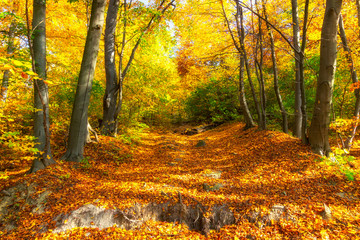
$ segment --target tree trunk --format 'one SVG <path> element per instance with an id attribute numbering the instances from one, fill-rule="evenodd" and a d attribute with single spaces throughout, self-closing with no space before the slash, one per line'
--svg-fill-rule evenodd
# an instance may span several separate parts
<path id="1" fill-rule="evenodd" d="M 224 17 L 229 31 L 235 47 L 237 50 L 240 56 L 239 77 L 239 99 L 242 110 L 244 115 L 245 124 L 245 129 L 247 129 L 251 128 L 255 126 L 252 116 L 247 103 L 244 88 L 244 66 L 245 64 L 244 55 L 241 48 L 238 43 L 235 39 L 235 37 L 230 27 L 230 24 L 225 11 L 223 3 L 221 2 Z M 241 14 L 240 8 L 237 7 L 236 15 L 235 16 L 237 31 L 239 42 L 243 41 L 244 34 L 242 34 L 242 31 L 240 22 L 243 21 L 242 16 L 243 18 L 242 12 Z"/>
<path id="2" fill-rule="evenodd" d="M 50 146 L 49 115 L 49 106 L 48 87 L 44 81 L 46 78 L 46 3 L 44 0 L 34 0 L 33 5 L 33 20 L 32 24 L 33 28 L 33 45 L 32 49 L 33 67 L 35 62 L 35 69 L 32 70 L 36 72 L 41 79 L 34 79 L 34 106 L 35 110 L 34 123 L 34 128 L 35 146 L 39 151 L 31 167 L 30 172 L 35 172 L 46 167 L 56 162 L 53 160 Z"/>
<path id="3" fill-rule="evenodd" d="M 332 99 L 333 85 L 336 69 L 337 41 L 336 42 L 337 32 L 337 27 L 341 10 L 342 0 L 327 0 L 321 35 L 320 58 L 320 66 L 319 77 L 317 82 L 317 86 L 315 102 L 313 113 L 313 116 L 309 130 L 309 138 L 310 144 L 314 152 L 323 155 L 328 155 L 331 151 L 329 143 L 328 130 L 330 119 L 330 110 Z"/>
<path id="4" fill-rule="evenodd" d="M 278 84 L 278 71 L 276 59 L 275 47 L 273 34 L 270 26 L 267 21 L 267 17 L 265 4 L 263 3 L 264 16 L 267 23 L 267 27 L 268 33 L 270 39 L 270 43 L 271 55 L 273 66 L 273 67 L 274 89 L 276 97 L 282 116 L 282 129 L 284 133 L 288 133 L 288 126 L 287 113 L 284 108 Z"/>
<path id="5" fill-rule="evenodd" d="M 7 54 L 9 57 L 13 55 L 15 48 L 14 50 L 14 45 L 15 27 L 16 27 L 15 20 L 12 20 L 10 25 L 8 35 L 8 39 Z M 1 100 L 4 102 L 6 102 L 7 97 L 9 80 L 10 76 L 10 72 L 9 70 L 5 70 L 3 76 L 3 78 L 1 88 Z"/>
<path id="6" fill-rule="evenodd" d="M 247 73 L 247 77 L 249 82 L 255 106 L 258 116 L 258 124 L 261 125 L 261 116 L 260 105 L 257 98 L 254 86 L 252 81 L 249 63 L 245 47 L 245 32 L 243 24 L 243 12 L 239 2 L 237 1 L 236 0 L 237 11 L 239 12 L 240 32 L 241 35 L 240 40 L 240 45 L 241 53 L 243 57 L 245 64 L 245 68 Z"/>
<path id="7" fill-rule="evenodd" d="M 357 9 L 357 13 L 358 25 L 360 28 L 360 0 L 355 0 Z"/>
<path id="8" fill-rule="evenodd" d="M 347 43 L 347 40 L 343 23 L 342 15 L 340 15 L 339 20 L 339 33 L 342 43 L 349 65 L 351 76 L 352 81 L 353 83 L 357 83 L 358 82 L 357 73 L 354 67 L 354 63 L 351 55 L 351 51 Z M 354 92 L 356 100 L 355 105 L 355 107 L 353 115 L 356 121 L 356 122 L 352 128 L 350 133 L 344 143 L 344 147 L 349 150 L 350 150 L 352 143 L 353 140 L 356 134 L 356 131 L 358 126 L 357 122 L 359 119 L 360 103 L 360 99 L 359 88 L 356 88 Z"/>
<path id="9" fill-rule="evenodd" d="M 259 29 L 255 51 L 255 69 L 259 85 L 260 101 L 260 114 L 261 116 L 259 122 L 259 126 L 261 130 L 265 130 L 266 128 L 266 100 L 265 87 L 263 73 L 263 44 L 262 46 L 263 41 L 261 20 L 259 10 L 258 12 L 258 29 Z M 260 53 L 260 62 L 257 56 L 257 49 L 259 49 Z M 255 5 L 257 10 L 258 9 L 257 5 L 257 1 L 255 0 Z"/>
<path id="10" fill-rule="evenodd" d="M 103 123 L 101 127 L 101 131 L 103 135 L 108 135 L 115 132 L 115 124 L 114 113 L 116 109 L 117 103 L 117 95 L 119 91 L 118 76 L 117 77 L 115 58 L 115 33 L 117 22 L 117 18 L 119 7 L 119 0 L 110 0 L 108 9 L 107 13 L 105 35 L 105 60 L 106 82 L 106 88 L 103 100 Z"/>
<path id="11" fill-rule="evenodd" d="M 304 68 L 304 57 L 306 45 L 306 41 L 308 14 L 309 0 L 305 0 L 305 6 L 303 24 L 302 39 L 301 48 L 301 52 L 299 55 L 299 62 L 300 82 L 301 102 L 302 123 L 301 133 L 301 137 L 302 141 L 304 144 L 308 144 L 308 139 L 306 131 L 307 129 L 307 123 L 306 100 L 305 89 Z"/>
<path id="12" fill-rule="evenodd" d="M 126 40 L 126 32 L 127 24 L 126 13 L 130 6 L 129 7 L 126 0 L 125 0 L 123 5 L 124 7 L 123 35 L 119 59 L 119 66 L 118 81 L 114 82 L 117 78 L 115 72 L 113 72 L 112 66 L 110 67 L 111 75 L 106 72 L 107 76 L 105 81 L 111 81 L 106 83 L 106 89 L 103 101 L 103 105 L 104 113 L 103 111 L 102 133 L 108 135 L 117 135 L 117 117 L 121 110 L 122 104 L 122 99 L 123 83 L 127 73 L 131 65 L 135 55 L 136 51 L 140 44 L 142 38 L 152 25 L 155 19 L 159 19 L 166 10 L 171 6 L 173 6 L 174 0 L 169 1 L 165 7 L 163 7 L 166 2 L 166 0 L 161 1 L 161 2 L 157 9 L 159 11 L 161 9 L 161 15 L 155 14 L 152 17 L 149 21 L 146 27 L 141 31 L 140 36 L 134 46 L 132 50 L 128 62 L 123 70 L 123 59 Z M 114 40 L 113 36 L 115 31 L 117 12 L 118 10 L 115 11 L 115 4 L 113 9 L 109 8 L 108 13 L 111 16 L 107 16 L 107 22 L 106 31 L 108 34 L 107 38 L 109 42 L 108 47 L 109 47 L 108 51 L 115 51 L 110 49 L 114 47 L 114 43 L 109 43 Z M 111 56 L 107 57 L 111 60 Z M 109 20 L 109 26 L 107 25 Z"/>
<path id="13" fill-rule="evenodd" d="M 248 107 L 245 94 L 244 87 L 244 78 L 243 74 L 244 70 L 244 60 L 242 56 L 240 56 L 240 61 L 239 80 L 239 99 L 241 107 L 242 108 L 245 122 L 245 129 L 247 129 L 251 128 L 255 126 L 255 124 L 251 115 L 251 113 Z"/>
<path id="14" fill-rule="evenodd" d="M 104 12 L 106 1 L 104 0 L 93 0 L 91 14 L 90 23 L 87 35 L 83 57 L 77 87 L 71 120 L 70 127 L 67 152 L 65 154 L 62 158 L 68 161 L 80 162 L 83 158 L 84 147 L 87 135 L 88 113 L 88 109 L 91 92 L 92 84 L 94 76 L 101 34 L 104 21 Z"/>
<path id="15" fill-rule="evenodd" d="M 295 113 L 295 117 L 293 133 L 295 137 L 301 137 L 302 120 L 301 103 L 301 88 L 300 77 L 301 79 L 300 72 L 300 47 L 299 43 L 300 39 L 300 32 L 298 14 L 298 7 L 297 0 L 291 0 L 292 5 L 293 35 L 293 43 L 295 50 L 294 52 L 295 56 L 295 104 L 294 109 Z"/>

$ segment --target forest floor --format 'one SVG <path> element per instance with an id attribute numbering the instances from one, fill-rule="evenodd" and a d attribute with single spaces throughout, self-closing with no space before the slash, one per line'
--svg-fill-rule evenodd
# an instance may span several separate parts
<path id="1" fill-rule="evenodd" d="M 85 152 L 86 158 L 80 165 L 58 160 L 65 149 L 60 136 L 54 136 L 53 150 L 57 164 L 32 174 L 25 174 L 32 162 L 19 163 L 6 170 L 0 181 L 0 239 L 184 239 L 360 239 L 360 183 L 358 175 L 352 180 L 341 171 L 338 164 L 329 164 L 313 153 L 297 139 L 286 134 L 272 131 L 243 130 L 244 125 L 240 123 L 226 123 L 214 129 L 190 136 L 168 130 L 151 130 L 141 133 L 140 138 L 126 143 L 115 138 L 100 136 L 99 142 L 87 144 Z M 103 228 L 100 215 L 87 210 L 88 228 L 73 214 L 74 210 L 90 205 L 103 213 L 115 218 L 120 214 L 127 230 L 114 226 Z M 145 206 L 153 206 L 147 220 L 143 222 Z M 355 156 L 356 160 L 351 163 L 351 169 L 360 169 L 359 156 Z M 356 145 L 353 154 L 359 155 L 359 149 Z M 70 231 L 62 231 L 71 222 Z M 11 166 L 5 164 L 6 159 L 1 159 L 2 166 Z M 173 213 L 175 217 L 162 215 Z M 164 222 L 155 219 L 169 219 Z"/>

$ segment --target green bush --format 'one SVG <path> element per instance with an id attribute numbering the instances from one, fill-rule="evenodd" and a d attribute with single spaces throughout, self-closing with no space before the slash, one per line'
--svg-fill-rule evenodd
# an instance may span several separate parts
<path id="1" fill-rule="evenodd" d="M 185 109 L 187 113 L 190 117 L 190 120 L 198 122 L 222 122 L 236 119 L 239 117 L 238 110 L 239 106 L 238 99 L 238 89 L 235 82 L 230 79 L 223 79 L 219 80 L 215 79 L 211 79 L 209 82 L 199 86 L 192 92 L 188 98 L 185 103 Z"/>

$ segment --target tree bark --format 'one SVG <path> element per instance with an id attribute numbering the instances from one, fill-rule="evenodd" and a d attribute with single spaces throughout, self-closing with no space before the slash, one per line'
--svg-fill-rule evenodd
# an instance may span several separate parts
<path id="1" fill-rule="evenodd" d="M 87 135 L 88 115 L 88 109 L 91 92 L 92 84 L 94 76 L 101 34 L 104 21 L 104 12 L 106 1 L 104 0 L 93 0 L 91 12 L 91 16 L 83 56 L 77 87 L 70 125 L 68 144 L 68 148 L 62 159 L 70 161 L 80 162 L 83 158 L 84 147 Z"/>
<path id="2" fill-rule="evenodd" d="M 314 152 L 319 154 L 328 156 L 331 151 L 329 141 L 328 130 L 330 119 L 330 110 L 332 99 L 333 85 L 336 69 L 337 41 L 336 39 L 338 23 L 341 10 L 342 0 L 327 0 L 324 18 L 322 27 L 320 53 L 320 66 L 319 77 L 317 83 L 316 95 L 313 113 L 313 116 L 309 130 L 309 138 L 310 144 Z"/>
<path id="3" fill-rule="evenodd" d="M 360 0 L 355 0 L 357 9 L 357 13 L 358 25 L 360 28 Z"/>
<path id="4" fill-rule="evenodd" d="M 34 125 L 35 147 L 39 150 L 29 172 L 35 172 L 46 167 L 51 164 L 55 163 L 52 156 L 50 144 L 49 115 L 49 104 L 48 87 L 44 81 L 46 78 L 46 0 L 33 0 L 33 20 L 32 25 L 33 37 L 33 41 L 31 49 L 33 65 L 33 71 L 37 73 L 40 79 L 34 79 L 34 106 L 35 110 L 34 117 Z"/>
<path id="5" fill-rule="evenodd" d="M 103 100 L 103 125 L 101 126 L 101 130 L 102 134 L 107 135 L 115 132 L 115 124 L 114 113 L 116 109 L 117 101 L 117 94 L 119 90 L 118 79 L 116 68 L 115 57 L 115 33 L 117 22 L 117 18 L 119 7 L 120 0 L 110 0 L 108 9 L 107 13 L 105 33 L 105 60 L 106 82 L 106 88 Z"/>
<path id="6" fill-rule="evenodd" d="M 244 129 L 248 129 L 256 126 L 254 122 L 250 111 L 247 103 L 244 88 L 244 78 L 243 74 L 244 70 L 244 64 L 245 62 L 242 56 L 240 54 L 240 59 L 239 78 L 239 99 L 241 107 L 243 112 L 245 123 L 246 124 Z"/>
<path id="7" fill-rule="evenodd" d="M 15 28 L 16 27 L 15 20 L 12 20 L 9 28 L 7 45 L 7 54 L 9 57 L 13 55 L 15 49 L 14 46 Z M 6 102 L 7 97 L 9 80 L 10 76 L 10 72 L 9 70 L 5 70 L 3 76 L 3 78 L 1 88 L 1 100 L 4 102 Z"/>
<path id="8" fill-rule="evenodd" d="M 270 25 L 267 23 L 267 27 L 268 33 L 270 39 L 271 59 L 272 57 L 273 69 L 274 89 L 276 97 L 282 116 L 282 129 L 284 133 L 288 133 L 288 126 L 287 113 L 284 107 L 281 96 L 278 83 L 278 71 L 276 59 L 275 47 L 273 34 Z M 267 16 L 265 4 L 263 3 L 264 18 L 265 18 L 267 22 Z"/>
<path id="9" fill-rule="evenodd" d="M 154 14 L 148 23 L 146 27 L 142 30 L 140 35 L 132 50 L 128 61 L 126 64 L 125 68 L 123 68 L 123 60 L 124 52 L 126 41 L 126 32 L 127 24 L 126 13 L 129 7 L 126 0 L 124 3 L 124 21 L 121 48 L 119 56 L 119 69 L 118 78 L 114 77 L 113 72 L 112 66 L 108 69 L 111 69 L 111 73 L 109 76 L 107 71 L 106 74 L 106 82 L 107 80 L 105 93 L 103 101 L 103 110 L 102 133 L 106 135 L 117 135 L 117 117 L 120 112 L 122 107 L 122 103 L 123 83 L 127 73 L 131 65 L 135 55 L 137 49 L 143 37 L 150 28 L 155 20 L 161 18 L 162 14 L 171 6 L 173 6 L 174 0 L 169 1 L 165 6 L 166 0 L 162 0 L 157 9 L 159 12 L 161 9 L 161 15 Z M 113 37 L 115 29 L 116 24 L 117 10 L 115 12 L 115 6 L 113 10 L 109 8 L 108 12 L 106 30 L 108 34 L 106 38 L 109 42 L 114 41 Z M 108 53 L 115 50 L 110 50 L 110 48 L 114 48 L 114 43 L 108 43 L 109 50 L 108 48 Z M 107 64 L 106 59 L 105 60 L 105 64 Z M 109 19 L 109 25 L 107 24 Z M 108 56 L 109 60 L 111 58 Z"/>
<path id="10" fill-rule="evenodd" d="M 265 130 L 266 128 L 266 97 L 264 80 L 263 73 L 263 44 L 262 46 L 263 41 L 263 37 L 261 20 L 259 11 L 258 10 L 257 1 L 255 0 L 255 6 L 257 10 L 258 14 L 258 26 L 257 43 L 255 49 L 255 69 L 259 85 L 260 101 L 260 115 L 259 126 L 261 130 Z M 260 53 L 260 61 L 258 58 L 257 49 L 259 49 Z M 254 35 L 255 37 L 255 32 Z"/>
<path id="11" fill-rule="evenodd" d="M 355 69 L 354 64 L 352 57 L 350 48 L 348 45 L 345 31 L 343 22 L 342 15 L 340 15 L 339 20 L 339 33 L 346 56 L 346 57 L 348 61 L 351 75 L 351 78 L 353 83 L 357 83 L 358 81 L 357 73 Z M 355 137 L 358 124 L 360 108 L 360 92 L 358 87 L 354 91 L 355 97 L 356 99 L 354 111 L 353 115 L 356 121 L 356 122 L 352 128 L 350 133 L 344 143 L 344 147 L 349 150 L 350 150 L 354 137 Z"/>
<path id="12" fill-rule="evenodd" d="M 252 95 L 254 102 L 257 114 L 258 114 L 258 124 L 261 125 L 261 114 L 260 105 L 256 95 L 255 89 L 252 81 L 249 63 L 245 47 L 245 32 L 243 24 L 243 13 L 242 8 L 239 3 L 240 2 L 236 1 L 236 5 L 239 16 L 240 34 L 241 34 L 240 41 L 240 49 L 245 63 L 245 67 L 249 84 L 251 89 Z"/>
<path id="13" fill-rule="evenodd" d="M 300 43 L 299 45 L 300 39 L 300 32 L 298 12 L 298 7 L 297 0 L 291 0 L 292 5 L 293 37 L 293 43 L 295 50 L 294 49 L 295 59 L 295 103 L 294 107 L 295 117 L 293 132 L 294 136 L 299 137 L 300 139 L 301 135 L 302 122 L 301 101 L 301 88 L 300 77 L 301 79 L 300 72 Z"/>
<path id="14" fill-rule="evenodd" d="M 245 124 L 245 129 L 248 129 L 256 126 L 254 122 L 246 100 L 246 97 L 244 89 L 244 68 L 245 62 L 243 53 L 241 48 L 236 40 L 232 30 L 231 30 L 229 21 L 226 15 L 226 14 L 223 3 L 221 2 L 224 17 L 231 37 L 233 41 L 234 45 L 238 52 L 240 56 L 239 77 L 239 99 L 241 108 L 244 115 Z M 239 8 L 237 6 L 237 9 L 235 17 L 238 37 L 239 42 L 241 42 L 243 37 L 244 37 L 244 34 L 242 34 L 241 26 L 240 22 L 243 21 L 242 17 L 243 17 L 242 13 L 241 13 Z"/>
<path id="15" fill-rule="evenodd" d="M 305 6 L 303 23 L 302 40 L 301 47 L 301 51 L 299 55 L 299 62 L 300 82 L 301 102 L 302 124 L 301 133 L 301 137 L 302 141 L 304 144 L 308 144 L 308 137 L 306 132 L 307 128 L 307 114 L 306 107 L 307 109 L 306 102 L 305 88 L 304 69 L 304 57 L 306 45 L 307 33 L 308 10 L 309 4 L 309 0 L 305 0 Z"/>

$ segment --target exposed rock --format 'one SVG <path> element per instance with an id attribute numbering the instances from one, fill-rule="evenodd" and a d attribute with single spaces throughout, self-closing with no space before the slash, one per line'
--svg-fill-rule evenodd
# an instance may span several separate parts
<path id="1" fill-rule="evenodd" d="M 274 205 L 271 209 L 270 213 L 266 214 L 261 213 L 261 211 L 252 211 L 246 216 L 245 217 L 249 222 L 259 224 L 257 225 L 263 226 L 261 225 L 271 226 L 276 223 L 283 219 L 287 221 L 294 221 L 295 223 L 295 219 L 289 214 L 288 210 L 285 206 L 281 205 Z"/>
<path id="2" fill-rule="evenodd" d="M 213 207 L 212 212 L 213 213 L 210 217 L 210 227 L 211 229 L 220 230 L 220 228 L 226 225 L 234 224 L 235 222 L 235 218 L 233 214 L 228 214 L 231 213 L 231 212 L 227 206 L 225 205 L 217 206 L 217 205 Z"/>
<path id="3" fill-rule="evenodd" d="M 11 196 L 11 195 L 8 191 L 4 190 L 2 190 L 1 193 L 2 194 L 6 196 Z"/>
<path id="4" fill-rule="evenodd" d="M 352 194 L 351 193 L 339 192 L 340 193 L 336 193 L 334 194 L 340 197 L 349 201 L 355 201 L 360 199 L 356 197 Z"/>
<path id="5" fill-rule="evenodd" d="M 91 204 L 87 204 L 74 211 L 67 215 L 60 215 L 54 219 L 57 223 L 57 228 L 52 231 L 55 233 L 61 232 L 77 227 L 82 227 L 97 228 L 101 229 L 110 227 L 116 224 L 115 219 L 116 214 L 115 210 L 98 207 Z"/>
<path id="6" fill-rule="evenodd" d="M 63 232 L 76 227 L 86 227 L 103 229 L 105 228 L 114 226 L 128 230 L 139 226 L 149 220 L 157 221 L 176 222 L 186 224 L 190 230 L 196 230 L 201 232 L 206 235 L 212 228 L 217 230 L 226 225 L 234 224 L 235 220 L 234 216 L 230 209 L 225 205 L 213 207 L 208 217 L 205 217 L 205 208 L 199 204 L 195 205 L 187 206 L 180 202 L 173 205 L 166 203 L 159 204 L 151 203 L 143 206 L 139 204 L 136 204 L 132 207 L 122 211 L 118 209 L 107 209 L 95 206 L 91 204 L 85 205 L 74 211 L 66 215 L 59 215 L 53 220 L 57 222 L 56 227 L 53 231 L 55 233 Z"/>
<path id="7" fill-rule="evenodd" d="M 203 184 L 203 189 L 208 192 L 211 191 L 215 191 L 221 189 L 223 186 L 224 185 L 220 183 L 216 183 L 216 184 L 212 186 L 206 183 Z"/>
<path id="8" fill-rule="evenodd" d="M 203 126 L 202 126 L 195 128 L 190 129 L 186 129 L 182 134 L 190 136 L 193 135 L 204 132 L 208 130 L 214 129 L 215 128 L 222 124 L 222 122 L 220 123 L 215 123 Z"/>
<path id="9" fill-rule="evenodd" d="M 43 192 L 37 197 L 33 200 L 31 200 L 30 204 L 34 206 L 32 212 L 37 214 L 41 214 L 43 213 L 45 209 L 45 205 L 47 197 L 52 193 L 51 191 L 47 190 L 46 190 Z"/>
<path id="10" fill-rule="evenodd" d="M 10 231 L 16 228 L 16 221 L 12 220 L 15 218 L 8 216 L 14 216 L 26 205 L 30 205 L 33 213 L 40 214 L 44 212 L 46 200 L 51 193 L 52 192 L 48 190 L 44 190 L 39 196 L 35 195 L 36 191 L 34 184 L 29 184 L 26 181 L 10 188 L 6 189 L 1 192 L 3 196 L 0 196 L 0 231 L 3 230 Z M 4 226 L 3 229 L 1 226 Z"/>
<path id="11" fill-rule="evenodd" d="M 220 171 L 209 170 L 205 170 L 203 174 L 204 177 L 207 177 L 216 179 L 220 179 L 221 177 L 222 172 Z"/>
<path id="12" fill-rule="evenodd" d="M 203 140 L 199 140 L 195 147 L 201 147 L 206 146 L 206 142 Z"/>
<path id="13" fill-rule="evenodd" d="M 190 136 L 194 135 L 199 133 L 197 129 L 196 128 L 194 129 L 189 129 L 185 130 L 184 134 Z"/>
<path id="14" fill-rule="evenodd" d="M 178 149 L 176 145 L 176 143 L 168 142 L 164 142 L 163 144 L 165 145 L 160 148 L 165 149 L 173 150 L 177 151 Z"/>
<path id="15" fill-rule="evenodd" d="M 325 220 L 330 220 L 332 217 L 332 215 L 330 207 L 328 207 L 325 203 L 324 206 L 324 210 L 320 212 L 321 217 Z"/>

